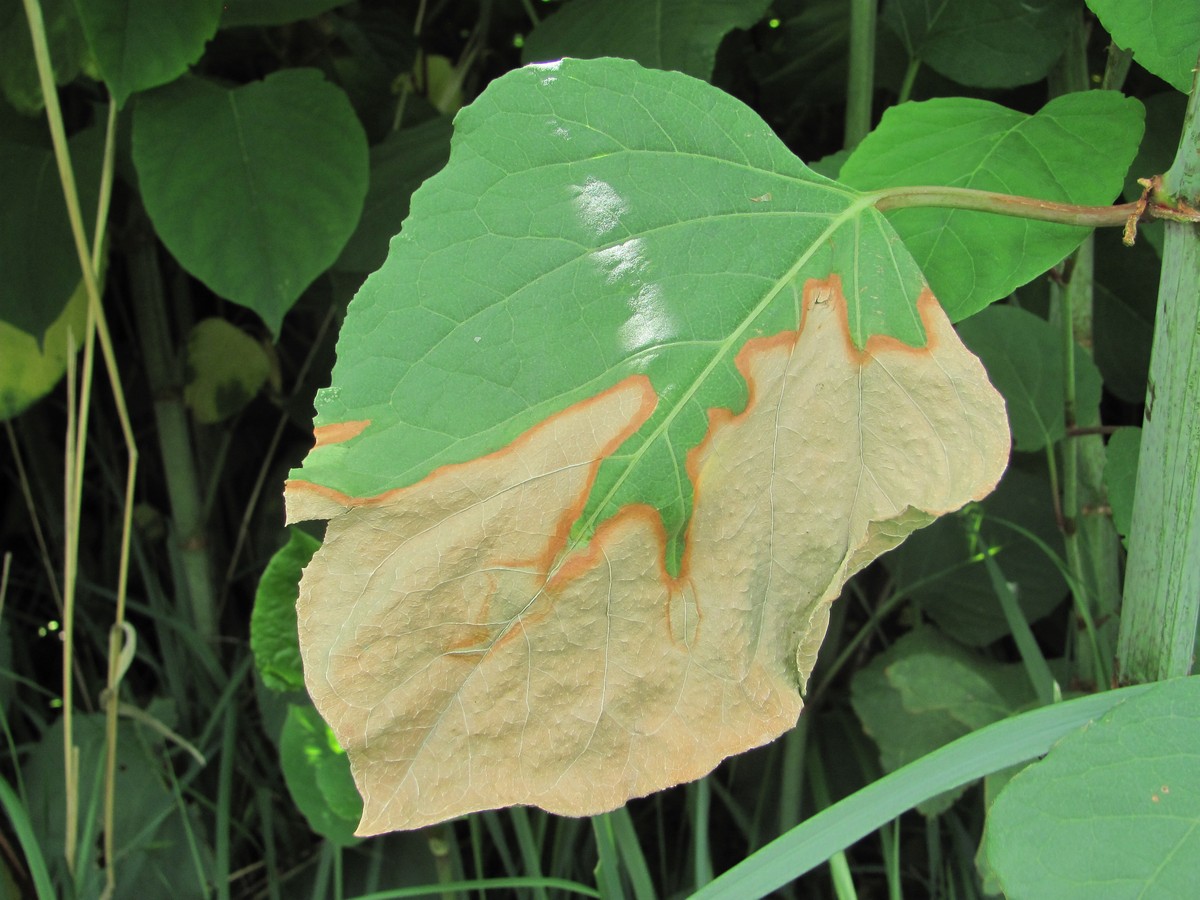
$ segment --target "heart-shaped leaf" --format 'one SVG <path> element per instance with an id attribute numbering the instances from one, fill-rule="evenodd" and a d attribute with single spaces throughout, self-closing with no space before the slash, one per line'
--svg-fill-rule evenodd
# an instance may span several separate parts
<path id="1" fill-rule="evenodd" d="M 726 756 L 768 741 L 794 724 L 834 598 L 850 575 L 932 518 L 988 493 L 1006 465 L 1009 443 L 1002 402 L 956 334 L 871 198 L 817 175 L 799 162 L 746 106 L 698 80 L 621 60 L 567 61 L 503 75 L 457 117 L 450 162 L 413 196 L 410 219 L 347 312 L 332 387 L 318 396 L 317 445 L 286 487 L 289 519 L 329 518 L 326 541 L 304 573 L 298 612 L 307 688 L 348 753 L 365 805 L 360 834 L 415 827 L 478 809 L 526 802 L 576 816 L 613 808 L 631 797 L 704 775 Z"/>
<path id="2" fill-rule="evenodd" d="M 314 70 L 287 69 L 231 91 L 197 78 L 185 78 L 139 97 L 133 123 L 133 156 L 146 209 L 158 234 L 180 264 L 218 294 L 257 312 L 276 335 L 284 315 L 307 286 L 335 260 L 358 222 L 367 188 L 368 154 L 365 135 L 345 95 Z"/>

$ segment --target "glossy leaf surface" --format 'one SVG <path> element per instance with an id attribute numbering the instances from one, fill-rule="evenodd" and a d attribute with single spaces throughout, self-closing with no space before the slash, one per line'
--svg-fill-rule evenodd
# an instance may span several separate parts
<path id="1" fill-rule="evenodd" d="M 1092 91 L 1060 96 L 1031 116 L 985 101 L 967 98 L 947 98 L 890 107 L 879 125 L 855 150 L 840 171 L 839 179 L 862 190 L 912 185 L 942 185 L 1020 195 L 1072 204 L 1103 205 L 1117 197 L 1142 133 L 1142 108 L 1137 101 L 1114 92 Z M 954 321 L 973 314 L 1061 261 L 1082 242 L 1089 229 L 965 210 L 920 208 L 894 210 L 888 217 L 924 271 L 931 286 Z"/>
<path id="2" fill-rule="evenodd" d="M 619 60 L 567 61 L 504 75 L 458 117 L 450 162 L 419 190 L 386 262 L 354 299 L 341 334 L 332 387 L 318 396 L 317 445 L 287 486 L 289 517 L 330 519 L 325 543 L 306 570 L 298 608 L 308 691 L 348 752 L 366 806 L 359 834 L 420 826 L 475 809 L 526 802 L 576 816 L 612 808 L 632 797 L 705 774 L 726 756 L 770 740 L 794 724 L 832 603 L 847 577 L 931 519 L 991 490 L 1008 458 L 1003 404 L 925 287 L 918 271 L 870 199 L 807 170 L 741 103 L 692 78 Z"/>

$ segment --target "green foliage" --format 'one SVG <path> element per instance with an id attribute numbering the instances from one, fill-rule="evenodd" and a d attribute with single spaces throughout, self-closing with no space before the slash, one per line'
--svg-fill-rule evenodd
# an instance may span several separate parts
<path id="1" fill-rule="evenodd" d="M 275 73 L 264 80 L 229 91 L 196 78 L 184 78 L 139 98 L 133 121 L 133 159 L 146 208 L 160 237 L 183 266 L 218 294 L 256 311 L 275 334 L 284 315 L 304 291 L 337 257 L 358 221 L 367 187 L 367 149 L 363 132 L 344 95 L 314 70 L 294 69 Z"/>
<path id="2" fill-rule="evenodd" d="M 1200 811 L 1189 800 L 1200 788 L 1200 722 L 1194 713 L 1200 700 L 1200 677 L 1167 681 L 1115 707 L 1085 730 L 1067 735 L 1046 756 L 1017 775 L 991 806 L 984 848 L 988 864 L 1007 898 L 1054 896 L 1068 898 L 1116 897 L 1134 892 L 1149 896 L 1186 896 L 1194 890 L 1195 862 L 1200 855 Z M 1080 822 L 1087 822 L 1088 841 L 1079 840 Z M 1097 847 L 1109 848 L 1108 852 L 1095 853 Z"/>
<path id="3" fill-rule="evenodd" d="M 1196 98 L 1185 119 L 1200 42 L 1195 0 L 1112 2 L 738 0 L 392 3 L 385 0 L 39 0 L 89 254 L 98 235 L 103 328 L 93 330 L 22 0 L 0 0 L 0 564 L 0 799 L 12 852 L 0 859 L 0 895 L 99 897 L 111 872 L 115 896 L 377 896 L 404 890 L 468 897 L 487 886 L 529 894 L 731 897 L 864 895 L 1185 896 L 1200 859 L 1194 839 L 1196 679 L 1110 691 L 1104 664 L 1117 657 L 1122 676 L 1155 677 L 1165 640 L 1188 665 L 1195 637 L 1195 429 L 1145 439 L 1187 407 L 1187 366 L 1162 348 L 1196 331 L 1161 314 L 1196 293 L 1196 226 L 1144 221 L 1132 250 L 1109 231 L 934 206 L 875 209 L 876 199 L 907 186 L 969 187 L 1084 205 L 1137 200 L 1154 174 L 1196 201 Z M 589 528 L 634 499 L 666 512 L 678 564 L 691 510 L 686 461 L 715 410 L 741 411 L 749 400 L 729 336 L 760 337 L 797 321 L 787 277 L 838 265 L 862 275 L 849 289 L 855 344 L 887 332 L 916 347 L 926 340 L 911 304 L 925 277 L 1006 400 L 1015 440 L 1010 468 L 995 493 L 923 529 L 847 584 L 806 691 L 800 728 L 685 788 L 638 800 L 591 823 L 522 809 L 475 814 L 433 829 L 361 840 L 349 760 L 304 696 L 295 606 L 297 584 L 318 540 L 284 528 L 280 485 L 313 444 L 312 423 L 367 418 L 395 440 L 325 440 L 304 467 L 352 494 L 387 491 L 498 449 L 534 422 L 630 375 L 646 374 L 661 400 L 650 429 L 604 466 L 588 504 Z M 872 108 L 874 129 L 852 152 L 842 145 L 846 105 Z M 1149 574 L 1177 578 L 1166 587 L 1120 609 L 1121 588 Z M 125 567 L 126 434 L 139 451 Z M 615 61 L 521 70 L 520 62 L 564 55 L 634 59 Z M 874 26 L 875 46 L 850 50 L 851 8 Z M 105 769 L 109 698 L 119 699 L 112 782 Z M 1083 697 L 1046 705 L 1048 680 Z M 353 641 L 370 639 L 347 611 L 342 624 Z M 79 769 L 63 761 L 68 718 Z M 880 264 L 896 290 L 871 293 Z M 105 848 L 106 798 L 112 797 L 112 849 Z M 106 148 L 105 105 L 113 98 L 113 137 Z M 496 572 L 525 572 L 527 561 L 506 559 Z M 82 501 L 62 495 L 78 473 Z M 790 570 L 773 583 L 797 593 Z"/>
<path id="4" fill-rule="evenodd" d="M 935 184 L 1001 192 L 1085 205 L 1109 203 L 1118 194 L 1141 137 L 1143 112 L 1138 102 L 1114 92 L 1090 91 L 1059 96 L 1030 117 L 983 100 L 948 98 L 898 105 L 886 111 L 879 126 L 856 148 L 840 170 L 839 179 L 862 190 L 909 185 Z M 953 321 L 964 318 L 1005 296 L 1061 260 L 1084 240 L 1086 229 L 958 209 L 900 209 L 887 216 L 910 249 Z M 1075 164 L 1086 157 L 1086 167 Z"/>

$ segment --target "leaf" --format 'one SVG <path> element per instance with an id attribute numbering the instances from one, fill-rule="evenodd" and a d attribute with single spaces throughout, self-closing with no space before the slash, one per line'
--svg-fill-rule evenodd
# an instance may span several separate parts
<path id="1" fill-rule="evenodd" d="M 133 116 L 133 156 L 146 209 L 158 234 L 180 264 L 218 294 L 257 312 L 276 336 L 285 313 L 309 284 L 335 260 L 358 221 L 366 191 L 368 154 L 365 136 L 344 94 L 314 70 L 287 69 L 231 91 L 190 76 L 140 97 Z"/>
<path id="2" fill-rule="evenodd" d="M 940 73 L 962 84 L 977 87 L 1013 87 L 1037 81 L 1045 77 L 1064 51 L 1076 11 L 1073 0 L 1042 0 L 1034 4 L 1021 0 L 945 0 L 933 4 L 926 0 L 888 0 L 882 15 L 882 20 L 898 34 L 912 58 L 927 64 Z"/>
<path id="3" fill-rule="evenodd" d="M 1118 194 L 1142 133 L 1142 110 L 1139 102 L 1115 92 L 1091 91 L 1058 96 L 1032 117 L 983 100 L 953 97 L 888 108 L 879 126 L 856 148 L 841 169 L 840 180 L 861 190 L 918 185 L 944 185 L 1008 193 L 1073 204 L 1098 205 L 1110 203 Z M 1081 243 L 1088 229 L 970 211 L 941 209 L 899 209 L 887 216 L 922 268 L 953 321 L 969 316 L 1061 261 Z"/>
<path id="4" fill-rule="evenodd" d="M 1106 445 L 1106 461 L 1104 471 L 1104 482 L 1112 512 L 1114 526 L 1123 539 L 1128 539 L 1131 530 L 1135 492 L 1140 454 L 1141 428 L 1125 427 L 1116 430 L 1110 437 Z"/>
<path id="5" fill-rule="evenodd" d="M 992 306 L 978 313 L 958 326 L 959 335 L 967 346 L 980 357 L 993 383 L 1005 398 L 1015 449 L 1023 451 L 1036 451 L 1062 439 L 1066 433 L 1064 406 L 1065 374 L 1058 330 L 1036 315 L 1016 307 Z M 1076 405 L 1079 410 L 1091 409 L 1100 403 L 1102 381 L 1098 370 L 1088 354 L 1080 349 L 1075 354 L 1076 378 Z"/>
<path id="6" fill-rule="evenodd" d="M 448 159 L 451 130 L 450 120 L 438 117 L 414 127 L 395 132 L 370 150 L 370 186 L 358 226 L 344 248 L 337 262 L 338 269 L 367 273 L 379 267 L 386 258 L 389 240 L 397 233 L 408 214 L 411 195 L 422 182 L 440 169 Z"/>
<path id="7" fill-rule="evenodd" d="M 1001 664 L 985 659 L 942 636 L 934 629 L 924 626 L 905 635 L 856 674 L 851 686 L 851 703 L 865 730 L 879 745 L 881 765 L 890 773 L 974 730 L 1007 717 L 1035 698 L 1032 688 L 1021 664 Z M 917 808 L 927 816 L 944 812 L 962 792 L 965 786 L 925 801 Z"/>
<path id="8" fill-rule="evenodd" d="M 575 816 L 615 808 L 628 798 L 703 775 L 728 755 L 768 741 L 794 724 L 831 604 L 847 577 L 935 516 L 988 493 L 1005 465 L 1009 442 L 1001 403 L 870 200 L 808 171 L 741 103 L 695 79 L 618 60 L 568 61 L 509 72 L 458 115 L 450 162 L 413 195 L 411 213 L 383 268 L 369 278 L 347 312 L 331 388 L 318 396 L 317 445 L 286 487 L 289 519 L 330 518 L 325 543 L 305 572 L 298 609 L 307 688 L 348 753 L 366 807 L 358 834 L 421 826 L 472 810 L 526 802 Z"/>
<path id="9" fill-rule="evenodd" d="M 946 634 L 969 646 L 983 646 L 1010 635 L 1010 628 L 980 556 L 977 536 L 996 552 L 1006 580 L 1016 583 L 1018 602 L 1027 621 L 1038 622 L 1058 607 L 1066 594 L 1066 582 L 1058 567 L 1042 548 L 1003 523 L 1012 523 L 1033 535 L 1063 559 L 1065 553 L 1061 533 L 1053 518 L 1052 491 L 1046 474 L 1010 467 L 994 492 L 963 516 L 946 517 L 921 530 L 882 560 L 897 583 L 897 589 L 909 595 Z"/>
<path id="10" fill-rule="evenodd" d="M 320 544 L 317 539 L 298 529 L 290 528 L 288 543 L 272 556 L 259 581 L 250 623 L 250 642 L 257 669 L 266 686 L 276 691 L 303 690 L 304 684 L 297 630 L 296 605 L 301 574 Z"/>
<path id="11" fill-rule="evenodd" d="M 86 327 L 87 298 L 85 289 L 81 281 L 64 311 L 46 333 L 41 346 L 33 337 L 0 320 L 0 421 L 13 418 L 50 392 L 65 373 L 68 353 L 74 353 L 82 342 Z"/>
<path id="12" fill-rule="evenodd" d="M 311 705 L 303 706 L 290 704 L 279 742 L 281 766 L 291 796 L 313 832 L 340 846 L 349 846 L 357 842 L 353 835 L 354 827 L 361 813 L 362 803 L 355 789 L 346 757 L 328 727 Z"/>
<path id="13" fill-rule="evenodd" d="M 197 323 L 189 333 L 187 345 L 186 382 L 184 386 L 184 400 L 198 421 L 207 424 L 217 423 L 237 413 L 251 401 L 270 375 L 270 361 L 260 344 L 244 331 L 224 319 L 208 318 Z"/>
<path id="14" fill-rule="evenodd" d="M 1086 0 L 1088 5 L 1119 47 L 1130 50 L 1138 63 L 1185 94 L 1192 90 L 1193 70 L 1200 55 L 1200 7 L 1192 0 L 1155 0 L 1151 10 L 1120 0 Z"/>
<path id="15" fill-rule="evenodd" d="M 760 20 L 769 4 L 769 0 L 594 0 L 573 0 L 539 23 L 526 37 L 522 54 L 522 62 L 541 62 L 573 57 L 592 59 L 609 56 L 632 59 L 647 67 L 675 70 L 706 80 L 711 77 L 718 47 L 725 35 L 736 28 L 747 29 Z"/>
<path id="16" fill-rule="evenodd" d="M 1094 723 L 1064 737 L 1043 760 L 1026 768 L 1000 793 L 989 812 L 984 840 L 987 858 L 1007 897 L 1089 898 L 1128 896 L 1185 897 L 1194 894 L 1196 863 L 1200 856 L 1200 807 L 1194 802 L 1200 787 L 1200 722 L 1194 713 L 1200 704 L 1200 678 L 1192 677 L 1156 684 L 1141 695 L 1123 702 Z"/>
<path id="17" fill-rule="evenodd" d="M 65 308 L 79 287 L 81 273 L 53 152 L 50 148 L 0 140 L 0 230 L 0 321 L 32 337 L 39 346 L 54 322 L 61 319 Z M 68 143 L 84 215 L 95 215 L 103 145 L 102 129 L 94 128 L 73 136 Z"/>
<path id="18" fill-rule="evenodd" d="M 123 106 L 130 94 L 173 81 L 202 55 L 206 42 L 217 32 L 222 0 L 175 0 L 167 5 L 157 0 L 75 0 L 82 28 L 102 76 L 118 105 Z"/>
<path id="19" fill-rule="evenodd" d="M 225 27 L 248 26 L 277 26 L 307 19 L 346 4 L 349 0 L 224 0 L 221 26 Z"/>
<path id="20" fill-rule="evenodd" d="M 1105 388 L 1127 403 L 1145 403 L 1158 294 L 1148 287 L 1159 284 L 1161 261 L 1149 238 L 1153 232 L 1162 237 L 1161 224 L 1151 223 L 1151 229 L 1139 228 L 1137 243 L 1132 247 L 1124 247 L 1115 233 L 1097 236 L 1097 250 L 1094 267 L 1093 320 L 1093 343 L 1096 364 L 1102 374 Z"/>
<path id="21" fill-rule="evenodd" d="M 21 0 L 0 0 L 0 89 L 12 107 L 27 115 L 39 114 L 45 108 L 34 56 L 28 21 Z M 87 47 L 72 0 L 39 0 L 43 18 L 51 65 L 56 85 L 65 85 L 78 75 L 87 54 Z"/>

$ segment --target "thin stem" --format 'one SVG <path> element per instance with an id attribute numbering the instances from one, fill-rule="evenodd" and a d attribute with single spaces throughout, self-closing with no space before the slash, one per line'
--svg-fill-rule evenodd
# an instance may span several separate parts
<path id="1" fill-rule="evenodd" d="M 900 87 L 897 100 L 897 104 L 908 102 L 911 98 L 913 87 L 921 66 L 920 58 L 914 57 L 909 60 L 907 68 Z"/>
<path id="2" fill-rule="evenodd" d="M 852 0 L 850 10 L 849 73 L 847 83 L 847 103 L 845 123 L 844 143 L 845 149 L 852 149 L 870 132 L 874 81 L 875 35 L 877 10 L 877 0 Z"/>

